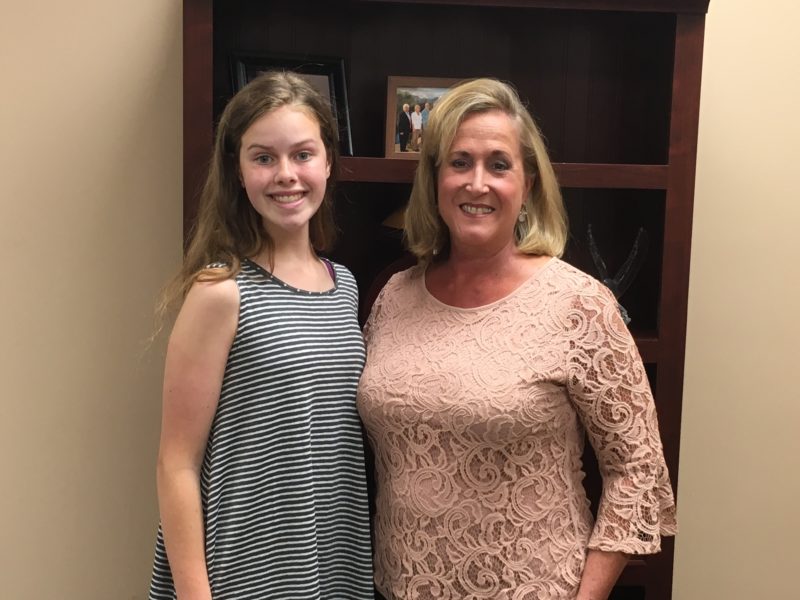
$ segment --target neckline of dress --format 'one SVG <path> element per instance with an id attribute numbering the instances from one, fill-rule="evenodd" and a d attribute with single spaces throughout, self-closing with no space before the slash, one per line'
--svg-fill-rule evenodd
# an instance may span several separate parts
<path id="1" fill-rule="evenodd" d="M 551 257 L 547 262 L 534 272 L 509 293 L 502 297 L 489 303 L 474 307 L 460 307 L 448 304 L 436 298 L 427 288 L 426 278 L 427 266 L 420 277 L 421 283 L 422 293 L 429 301 L 442 308 L 453 311 L 470 313 L 483 311 L 494 307 L 511 299 L 522 291 L 526 287 L 537 280 L 551 268 L 551 266 L 560 261 L 557 257 Z"/>
<path id="2" fill-rule="evenodd" d="M 333 287 L 327 290 L 321 291 L 311 291 L 295 287 L 285 282 L 257 263 L 249 258 L 245 258 L 244 261 L 271 281 L 282 288 L 295 293 L 307 296 L 324 296 L 334 294 L 338 289 L 338 277 L 333 276 Z M 335 270 L 333 263 L 328 262 L 331 268 Z M 326 263 L 326 259 L 320 258 L 321 262 Z"/>

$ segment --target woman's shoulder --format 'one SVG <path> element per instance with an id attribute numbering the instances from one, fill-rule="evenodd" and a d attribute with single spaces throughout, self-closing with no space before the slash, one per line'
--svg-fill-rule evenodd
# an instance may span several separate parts
<path id="1" fill-rule="evenodd" d="M 398 288 L 403 289 L 409 287 L 404 284 L 410 270 L 409 266 L 413 264 L 411 256 L 405 256 L 391 263 L 378 273 L 366 288 L 366 292 L 362 305 L 361 314 L 362 320 L 366 320 L 374 307 L 379 306 L 384 302 L 386 295 L 393 299 L 397 294 Z"/>
<path id="2" fill-rule="evenodd" d="M 395 317 L 399 314 L 414 307 L 419 307 L 418 296 L 415 300 L 415 292 L 423 280 L 424 268 L 418 265 L 395 272 L 389 278 L 378 290 L 376 285 L 371 293 L 364 313 L 369 315 L 368 325 L 374 325 L 377 321 Z M 415 311 L 418 317 L 421 311 Z"/>
<path id="3" fill-rule="evenodd" d="M 548 271 L 549 275 L 547 282 L 548 293 L 558 299 L 558 304 L 569 311 L 577 306 L 586 308 L 593 306 L 598 309 L 607 305 L 617 306 L 617 302 L 612 293 L 604 284 L 593 276 L 559 258 L 553 258 L 554 263 Z"/>
<path id="4" fill-rule="evenodd" d="M 388 292 L 393 292 L 395 293 L 409 290 L 419 285 L 423 280 L 425 269 L 422 265 L 415 265 L 394 273 L 388 280 L 383 289 Z"/>
<path id="5" fill-rule="evenodd" d="M 552 258 L 553 264 L 550 270 L 552 284 L 556 286 L 565 292 L 573 292 L 577 294 L 583 294 L 602 293 L 602 291 L 608 289 L 598 279 L 567 262 L 559 258 Z"/>
<path id="6" fill-rule="evenodd" d="M 380 301 L 386 298 L 396 301 L 405 302 L 402 298 L 417 287 L 423 280 L 424 268 L 418 265 L 416 265 L 396 272 L 390 275 L 386 281 L 375 294 Z"/>

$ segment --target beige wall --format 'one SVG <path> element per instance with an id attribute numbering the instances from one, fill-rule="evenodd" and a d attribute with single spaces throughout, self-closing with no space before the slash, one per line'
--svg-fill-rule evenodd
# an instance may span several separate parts
<path id="1" fill-rule="evenodd" d="M 144 356 L 143 343 L 150 331 L 152 301 L 161 283 L 179 261 L 181 232 L 181 2 L 166 0 L 138 0 L 121 3 L 104 0 L 0 0 L 0 255 L 3 265 L 0 287 L 0 382 L 0 460 L 3 466 L 0 487 L 0 597 L 10 600 L 131 600 L 145 597 L 157 514 L 153 469 L 158 432 L 161 349 Z"/>
<path id="2" fill-rule="evenodd" d="M 149 334 L 151 301 L 180 255 L 180 1 L 140 0 L 120 4 L 101 0 L 1 0 L 0 5 L 0 123 L 0 254 L 5 261 L 0 293 L 2 312 L 0 432 L 2 542 L 0 546 L 0 596 L 11 599 L 130 600 L 144 598 L 156 518 L 153 466 L 158 432 L 160 348 L 142 356 L 142 341 Z M 797 366 L 800 201 L 792 176 L 800 167 L 799 83 L 800 49 L 794 29 L 800 20 L 800 6 L 792 0 L 771 0 L 769 11 L 748 0 L 712 0 L 707 27 L 692 271 L 679 504 L 681 521 L 675 577 L 675 600 L 790 598 L 797 592 L 789 576 L 800 562 L 797 549 L 800 393 L 788 376 Z"/>
<path id="3" fill-rule="evenodd" d="M 707 21 L 691 274 L 687 356 L 678 501 L 681 532 L 677 540 L 674 598 L 678 600 L 788 599 L 798 597 L 796 574 L 799 563 L 800 509 L 800 388 L 793 378 L 800 369 L 800 193 L 796 177 L 800 169 L 800 43 L 797 32 L 800 6 L 795 0 L 712 0 Z"/>

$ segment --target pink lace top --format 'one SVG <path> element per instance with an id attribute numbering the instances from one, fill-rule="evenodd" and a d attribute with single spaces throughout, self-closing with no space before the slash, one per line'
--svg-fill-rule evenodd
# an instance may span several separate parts
<path id="1" fill-rule="evenodd" d="M 368 357 L 356 401 L 375 453 L 378 486 L 375 525 L 375 578 L 378 589 L 388 598 L 407 600 L 520 600 L 573 598 L 579 585 L 587 548 L 639 554 L 658 552 L 662 535 L 675 534 L 675 506 L 658 430 L 655 408 L 641 359 L 610 292 L 597 281 L 560 260 L 553 259 L 510 295 L 487 306 L 465 309 L 447 306 L 429 294 L 417 266 L 394 276 L 379 295 L 365 329 Z M 585 431 L 595 449 L 605 485 L 595 524 L 582 483 L 581 458 Z"/>

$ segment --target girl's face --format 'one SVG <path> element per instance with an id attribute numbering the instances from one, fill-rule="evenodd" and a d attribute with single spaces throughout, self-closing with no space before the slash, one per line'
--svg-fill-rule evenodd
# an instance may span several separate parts
<path id="1" fill-rule="evenodd" d="M 301 235 L 308 236 L 308 223 L 323 201 L 330 170 L 330 163 L 321 137 L 319 123 L 300 107 L 287 105 L 267 112 L 254 122 L 242 136 L 239 158 L 240 180 L 254 209 L 260 214 L 266 231 L 274 241 Z"/>

